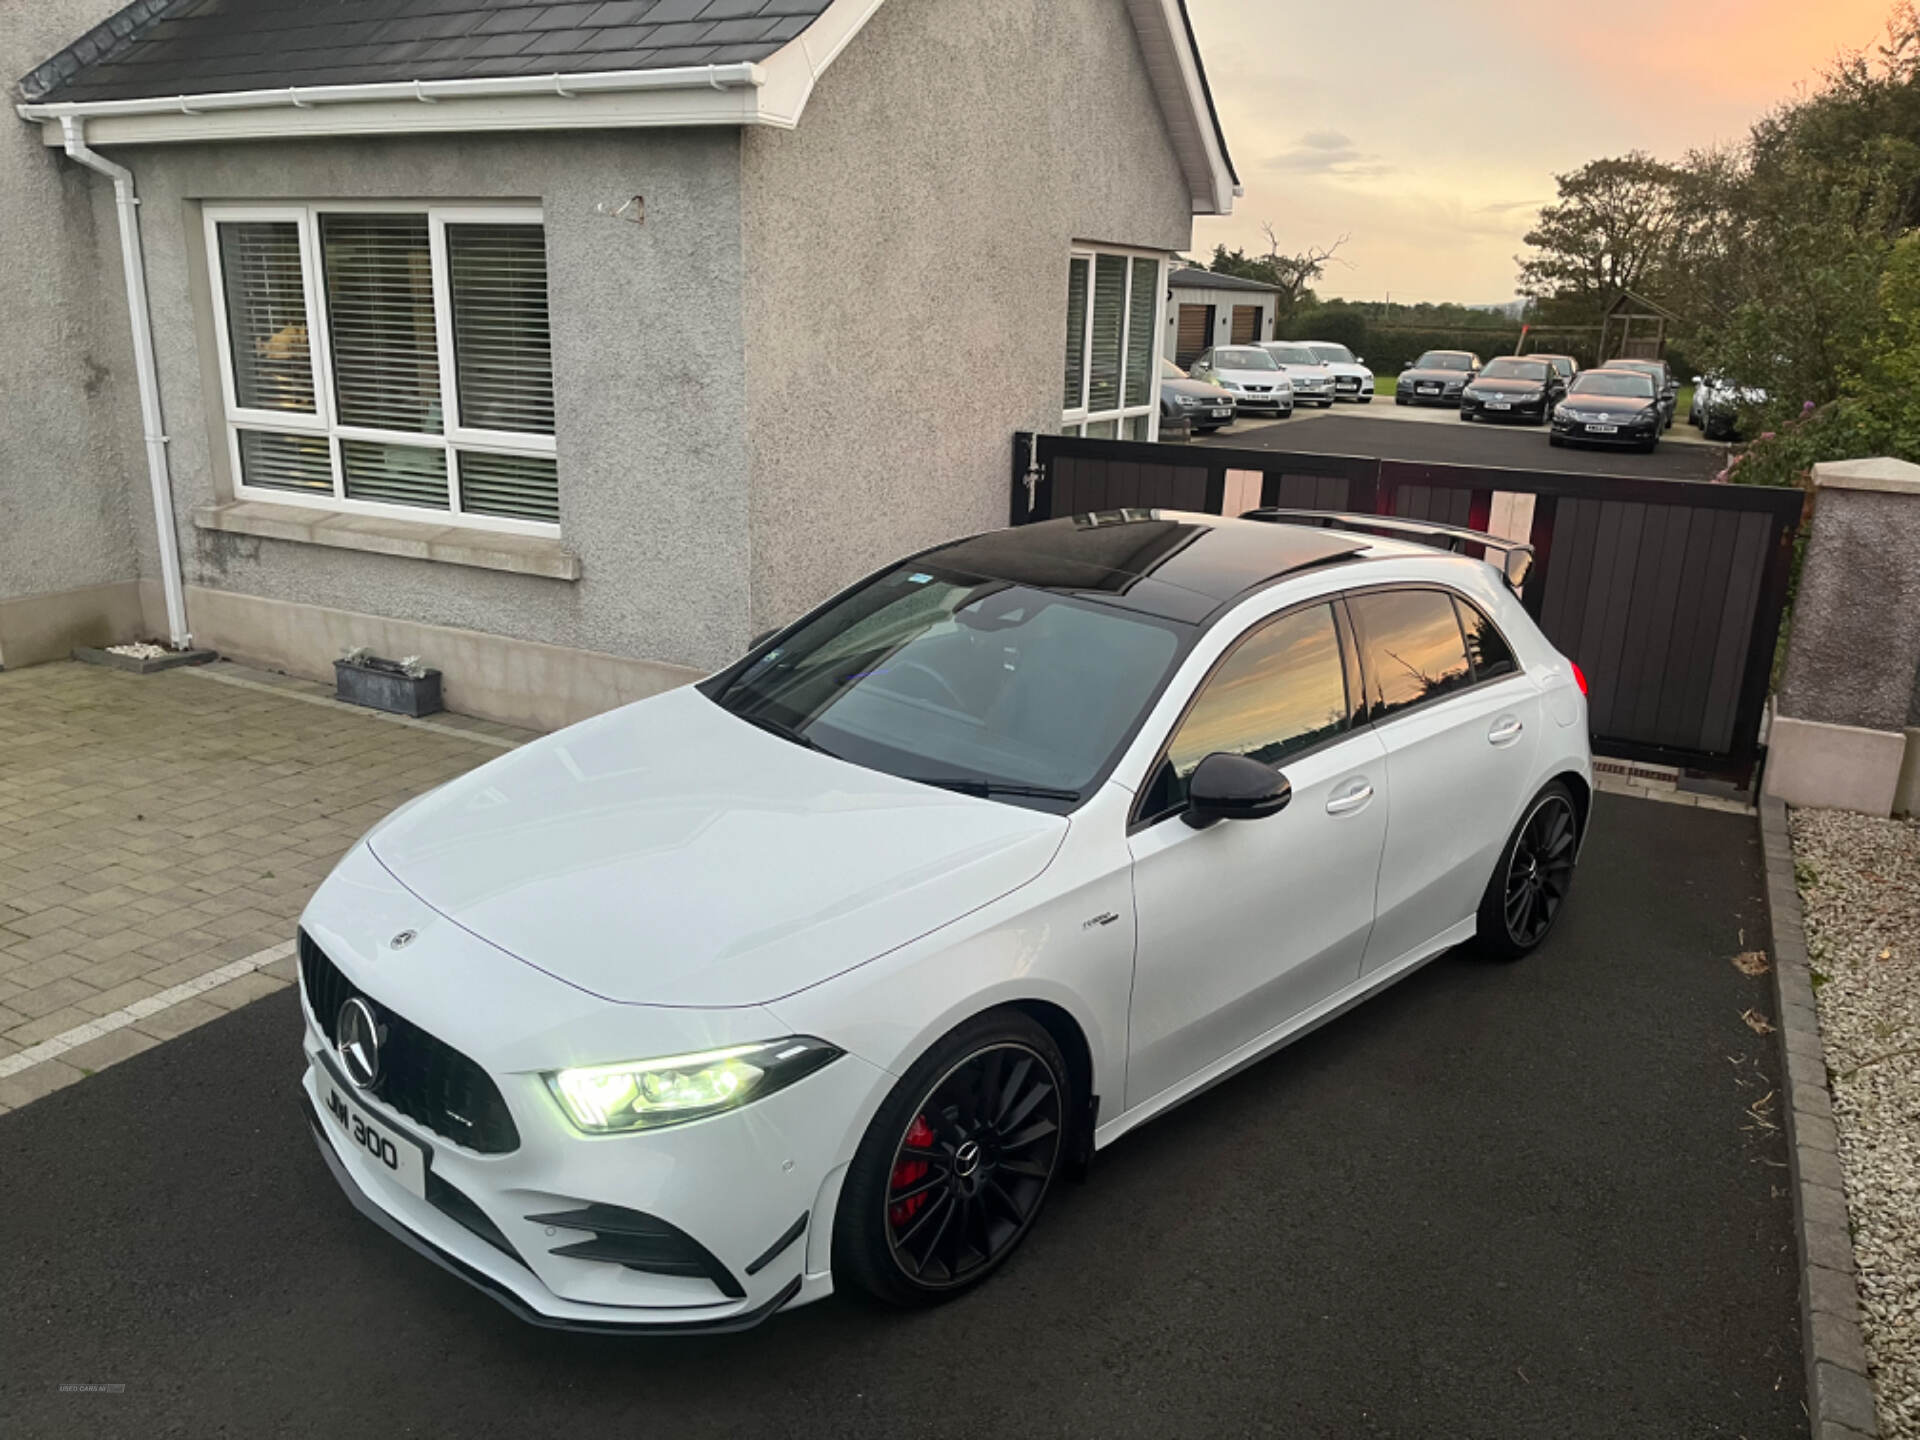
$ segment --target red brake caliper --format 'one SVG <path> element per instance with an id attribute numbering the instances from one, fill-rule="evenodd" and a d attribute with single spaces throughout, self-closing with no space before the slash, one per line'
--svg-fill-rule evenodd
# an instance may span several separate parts
<path id="1" fill-rule="evenodd" d="M 908 1188 L 922 1180 L 930 1172 L 931 1164 L 925 1160 L 905 1158 L 898 1161 L 892 1171 L 891 1188 L 896 1191 Z M 895 1227 L 906 1224 L 930 1199 L 934 1192 L 927 1190 L 889 1206 L 889 1218 Z M 916 1148 L 931 1149 L 936 1135 L 922 1116 L 916 1116 L 906 1133 L 905 1144 Z"/>

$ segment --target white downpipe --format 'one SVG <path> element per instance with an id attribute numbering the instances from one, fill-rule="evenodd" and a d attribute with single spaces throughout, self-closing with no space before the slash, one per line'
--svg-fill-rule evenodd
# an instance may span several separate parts
<path id="1" fill-rule="evenodd" d="M 144 272 L 140 227 L 131 171 L 86 146 L 83 120 L 69 114 L 61 118 L 65 153 L 77 162 L 113 180 L 127 302 L 130 317 L 143 428 L 171 645 L 178 651 L 190 648 L 173 506 L 167 443 L 161 411 Z"/>

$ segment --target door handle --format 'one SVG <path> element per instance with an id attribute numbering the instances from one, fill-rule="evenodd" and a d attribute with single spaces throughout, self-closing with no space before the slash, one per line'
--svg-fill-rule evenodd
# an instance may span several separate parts
<path id="1" fill-rule="evenodd" d="M 1488 733 L 1489 743 L 1498 746 L 1509 744 L 1518 739 L 1525 727 L 1517 717 L 1506 715 L 1495 720 Z"/>
<path id="2" fill-rule="evenodd" d="M 1357 811 L 1365 806 L 1373 797 L 1374 789 L 1364 777 L 1351 780 L 1336 790 L 1326 803 L 1326 812 L 1331 815 L 1341 815 Z"/>

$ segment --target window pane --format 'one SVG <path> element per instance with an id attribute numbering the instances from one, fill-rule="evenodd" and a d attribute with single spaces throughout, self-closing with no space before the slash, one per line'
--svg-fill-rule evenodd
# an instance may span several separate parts
<path id="1" fill-rule="evenodd" d="M 236 401 L 241 407 L 315 413 L 315 394 L 308 335 L 299 229 L 297 223 L 289 222 L 230 222 L 217 225 Z"/>
<path id="2" fill-rule="evenodd" d="M 1514 673 L 1518 667 L 1509 645 L 1490 619 L 1470 603 L 1454 597 L 1465 634 L 1468 653 L 1472 662 L 1475 680 L 1480 681 Z"/>
<path id="3" fill-rule="evenodd" d="M 540 224 L 515 225 L 448 225 L 446 231 L 460 422 L 464 427 L 551 435 L 555 427 L 545 245 Z"/>
<path id="4" fill-rule="evenodd" d="M 1063 410 L 1079 409 L 1083 403 L 1085 382 L 1085 331 L 1088 284 L 1088 262 L 1084 259 L 1071 259 L 1069 269 L 1069 286 L 1063 403 Z"/>
<path id="5" fill-rule="evenodd" d="M 341 439 L 344 488 L 347 498 L 444 510 L 449 508 L 445 450 Z"/>
<path id="6" fill-rule="evenodd" d="M 442 432 L 440 383 L 427 217 L 423 214 L 375 215 L 324 214 L 321 219 L 327 307 L 339 421 L 343 424 L 435 434 Z"/>
<path id="7" fill-rule="evenodd" d="M 1146 442 L 1150 437 L 1150 429 L 1151 417 L 1147 415 L 1139 415 L 1128 418 L 1125 422 L 1125 439 Z"/>
<path id="8" fill-rule="evenodd" d="M 249 486 L 332 495 L 334 490 L 329 440 L 321 435 L 289 435 L 243 429 L 238 432 L 242 481 Z"/>
<path id="9" fill-rule="evenodd" d="M 1470 684 L 1470 668 L 1460 628 L 1449 596 L 1436 591 L 1406 590 L 1355 596 L 1348 603 L 1373 674 L 1372 718 L 1376 721 L 1407 707 L 1454 691 Z"/>
<path id="10" fill-rule="evenodd" d="M 1122 330 L 1128 263 L 1123 256 L 1100 255 L 1095 257 L 1093 308 L 1088 409 L 1094 413 L 1119 408 Z"/>
<path id="11" fill-rule="evenodd" d="M 554 523 L 558 523 L 556 462 L 550 458 L 509 456 L 463 451 L 458 456 L 462 511 Z"/>
<path id="12" fill-rule="evenodd" d="M 1118 420 L 1111 418 L 1103 420 L 1090 422 L 1086 425 L 1084 433 L 1087 438 L 1099 438 L 1110 439 L 1117 438 Z"/>
<path id="13" fill-rule="evenodd" d="M 1242 754 L 1273 765 L 1348 728 L 1348 708 L 1344 669 L 1331 608 L 1323 604 L 1273 620 L 1244 640 L 1207 681 L 1169 747 L 1167 760 L 1150 789 L 1145 814 L 1160 814 L 1185 804 L 1187 783 L 1200 761 L 1214 752 Z"/>
<path id="14" fill-rule="evenodd" d="M 1155 259 L 1135 258 L 1132 262 L 1132 286 L 1129 302 L 1125 393 L 1127 406 L 1146 404 L 1154 393 L 1154 358 L 1157 348 L 1153 322 L 1159 288 L 1159 264 Z"/>

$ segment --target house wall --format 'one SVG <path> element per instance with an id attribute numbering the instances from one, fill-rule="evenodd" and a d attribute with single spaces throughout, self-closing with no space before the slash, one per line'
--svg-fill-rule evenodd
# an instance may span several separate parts
<path id="1" fill-rule="evenodd" d="M 304 673 L 323 674 L 361 615 L 368 642 L 395 633 L 388 620 L 633 659 L 624 681 L 543 717 L 554 724 L 713 667 L 739 653 L 748 634 L 738 132 L 707 130 L 394 138 L 125 147 L 113 156 L 133 168 L 140 188 L 156 353 L 173 461 L 176 520 L 195 642 Z M 231 498 L 202 226 L 203 202 L 387 198 L 431 201 L 538 200 L 544 208 L 552 318 L 562 541 L 581 558 L 581 578 L 568 580 L 195 527 L 193 512 Z M 495 649 L 500 682 L 473 688 L 499 692 L 523 651 Z M 611 214 L 636 193 L 646 199 L 642 225 Z M 140 539 L 146 575 L 158 574 L 150 526 Z M 96 267 L 91 285 L 119 272 Z"/>
<path id="2" fill-rule="evenodd" d="M 139 614 L 129 499 L 145 490 L 136 394 L 123 305 L 102 287 L 118 288 L 120 261 L 111 203 L 96 211 L 89 173 L 43 145 L 37 127 L 0 122 L 0 400 L 0 665 L 31 663 L 85 644 L 129 638 Z M 20 97 L 11 81 L 119 8 L 119 0 L 0 0 L 0 77 L 5 77 L 9 109 Z"/>
<path id="3" fill-rule="evenodd" d="M 1075 239 L 1175 252 L 1191 243 L 1191 202 L 1123 0 L 971 0 L 887 0 L 822 77 L 795 132 L 753 130 L 743 137 L 745 291 L 754 627 L 787 621 L 849 581 L 910 549 L 1007 523 L 1012 433 L 1060 427 L 1068 249 Z"/>
<path id="4" fill-rule="evenodd" d="M 1215 313 L 1211 345 L 1231 344 L 1232 311 L 1236 306 L 1253 305 L 1262 309 L 1259 340 L 1273 340 L 1278 304 L 1277 293 L 1222 289 L 1199 289 L 1173 288 L 1167 306 L 1167 322 L 1163 329 L 1162 355 L 1169 360 L 1175 360 L 1178 341 L 1178 312 L 1182 306 L 1215 306 Z"/>

